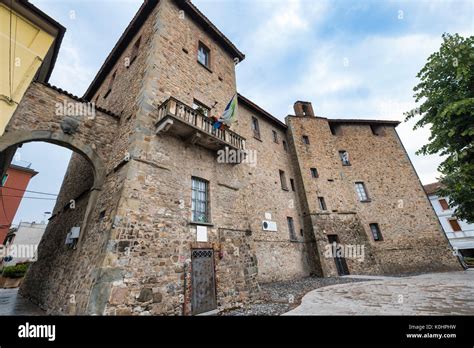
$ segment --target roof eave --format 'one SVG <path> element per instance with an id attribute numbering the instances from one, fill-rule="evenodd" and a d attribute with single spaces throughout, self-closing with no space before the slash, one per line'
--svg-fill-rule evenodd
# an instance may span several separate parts
<path id="1" fill-rule="evenodd" d="M 238 97 L 239 101 L 246 105 L 248 107 L 256 111 L 265 116 L 265 117 L 279 126 L 285 129 L 287 129 L 288 128 L 286 124 L 281 121 L 259 106 L 250 100 L 239 93 L 238 92 Z"/>

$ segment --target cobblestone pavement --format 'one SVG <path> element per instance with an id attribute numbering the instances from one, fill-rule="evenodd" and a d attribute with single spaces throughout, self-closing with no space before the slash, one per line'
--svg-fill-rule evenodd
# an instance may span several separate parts
<path id="1" fill-rule="evenodd" d="M 222 316 L 269 316 L 280 315 L 298 306 L 301 302 L 302 297 L 308 292 L 321 287 L 337 284 L 345 284 L 363 281 L 368 279 L 348 278 L 343 278 L 339 277 L 329 278 L 309 277 L 291 281 L 277 282 L 261 284 L 261 294 L 253 303 L 249 304 L 242 308 L 232 309 L 218 314 Z"/>
<path id="2" fill-rule="evenodd" d="M 18 293 L 18 289 L 0 289 L 0 315 L 16 315 L 20 316 L 23 315 L 45 315 L 45 312 L 35 305 L 28 300 L 21 297 Z"/>
<path id="3" fill-rule="evenodd" d="M 474 270 L 467 271 L 429 274 L 406 277 L 385 277 L 368 282 L 337 285 L 317 289 L 308 293 L 303 297 L 301 305 L 284 315 L 474 315 Z"/>

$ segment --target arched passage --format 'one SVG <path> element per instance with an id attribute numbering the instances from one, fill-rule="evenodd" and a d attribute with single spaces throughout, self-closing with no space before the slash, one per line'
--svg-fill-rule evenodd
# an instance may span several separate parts
<path id="1" fill-rule="evenodd" d="M 73 136 L 67 135 L 62 132 L 55 132 L 47 130 L 40 130 L 30 131 L 22 130 L 5 133 L 0 139 L 0 153 L 7 152 L 22 144 L 37 141 L 42 141 L 51 143 L 68 148 L 81 155 L 89 161 L 93 168 L 94 172 L 94 182 L 93 189 L 100 190 L 104 182 L 105 176 L 105 167 L 103 161 L 94 149 L 90 146 L 85 144 L 78 140 Z"/>
<path id="2" fill-rule="evenodd" d="M 78 163 L 84 170 L 84 186 L 75 190 L 66 189 L 62 186 L 51 217 L 38 250 L 38 260 L 32 264 L 29 271 L 24 280 L 20 293 L 45 308 L 43 298 L 58 295 L 48 284 L 44 273 L 45 265 L 49 263 L 52 267 L 48 269 L 54 274 L 56 266 L 52 265 L 65 258 L 64 252 L 71 258 L 69 267 L 74 268 L 76 263 L 74 254 L 81 251 L 82 242 L 88 230 L 97 201 L 105 179 L 105 170 L 103 162 L 99 155 L 89 146 L 71 137 L 48 131 L 18 131 L 11 132 L 0 138 L 0 153 L 11 151 L 14 153 L 19 146 L 29 143 L 43 142 L 52 144 L 72 150 L 73 154 L 66 175 L 74 172 Z M 65 236 L 72 226 L 80 226 L 80 235 L 74 251 L 57 251 L 65 248 Z M 77 207 L 73 212 L 69 206 L 70 199 L 76 201 Z M 47 160 L 49 154 L 45 153 L 41 160 Z M 47 276 L 51 278 L 60 278 L 55 276 Z"/>
<path id="3" fill-rule="evenodd" d="M 0 139 L 0 173 L 4 171 L 11 161 L 16 150 L 22 144 L 34 142 L 46 142 L 70 149 L 77 155 L 73 155 L 68 168 L 69 175 L 63 183 L 67 187 L 60 190 L 60 197 L 68 197 L 57 204 L 59 214 L 55 214 L 50 221 L 40 244 L 38 252 L 39 257 L 25 277 L 20 293 L 40 304 L 51 313 L 84 313 L 88 310 L 91 289 L 97 280 L 96 274 L 101 272 L 101 267 L 110 234 L 110 224 L 101 214 L 107 213 L 107 217 L 114 216 L 116 207 L 115 196 L 120 187 L 117 183 L 119 173 L 114 171 L 114 160 L 122 146 L 116 144 L 120 118 L 109 111 L 96 107 L 91 110 L 85 101 L 47 84 L 32 82 L 28 88 Z M 66 234 L 72 227 L 80 227 L 79 240 L 73 250 L 66 250 L 65 245 Z M 78 196 L 79 208 L 74 211 L 68 208 L 69 197 L 78 194 L 70 188 L 79 187 L 84 194 Z M 71 303 L 67 296 L 75 294 L 77 306 L 68 308 Z M 108 300 L 100 298 L 91 299 L 92 306 Z M 57 263 L 57 268 L 52 270 L 49 264 Z M 41 255 L 45 255 L 45 262 L 41 261 Z M 83 178 L 87 178 L 87 183 L 83 183 Z M 83 113 L 75 110 L 88 111 Z M 53 240 L 47 236 L 54 236 Z"/>

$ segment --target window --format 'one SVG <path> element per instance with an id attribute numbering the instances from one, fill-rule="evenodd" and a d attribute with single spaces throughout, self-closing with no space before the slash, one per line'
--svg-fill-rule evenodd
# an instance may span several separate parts
<path id="1" fill-rule="evenodd" d="M 127 69 L 134 61 L 137 58 L 139 50 L 141 39 L 141 37 L 139 37 L 135 42 L 134 46 L 132 47 L 130 61 L 128 67 L 127 65 Z"/>
<path id="2" fill-rule="evenodd" d="M 342 150 L 338 152 L 343 165 L 346 166 L 350 165 L 349 156 L 347 151 Z"/>
<path id="3" fill-rule="evenodd" d="M 373 135 L 378 136 L 383 136 L 384 134 L 384 130 L 383 126 L 379 125 L 370 125 L 371 131 Z"/>
<path id="4" fill-rule="evenodd" d="M 293 218 L 291 217 L 287 217 L 288 228 L 289 232 L 290 239 L 291 241 L 295 241 L 296 240 L 296 236 L 295 234 Z"/>
<path id="5" fill-rule="evenodd" d="M 107 92 L 105 93 L 103 98 L 106 99 L 110 93 L 112 89 L 113 84 L 116 77 L 116 72 L 117 74 L 116 70 L 111 77 L 110 81 L 109 82 L 109 86 Z"/>
<path id="6" fill-rule="evenodd" d="M 281 187 L 283 190 L 288 190 L 286 179 L 286 176 L 284 171 L 280 170 L 279 173 L 280 177 Z"/>
<path id="7" fill-rule="evenodd" d="M 295 191 L 295 186 L 294 179 L 291 179 L 290 177 L 290 184 L 292 191 Z"/>
<path id="8" fill-rule="evenodd" d="M 451 227 L 454 232 L 461 231 L 462 231 L 462 229 L 458 221 L 459 220 L 453 219 L 448 219 L 449 222 Z"/>
<path id="9" fill-rule="evenodd" d="M 287 144 L 285 140 L 282 141 L 283 145 L 283 148 L 286 153 L 288 150 Z"/>
<path id="10" fill-rule="evenodd" d="M 310 168 L 311 176 L 314 178 L 318 178 L 319 176 L 318 172 L 316 168 Z"/>
<path id="11" fill-rule="evenodd" d="M 329 124 L 330 130 L 332 135 L 340 135 L 342 134 L 341 127 L 340 125 L 333 124 Z"/>
<path id="12" fill-rule="evenodd" d="M 328 209 L 327 208 L 324 197 L 318 197 L 319 208 L 324 211 Z"/>
<path id="13" fill-rule="evenodd" d="M 371 230 L 374 241 L 382 241 L 383 239 L 381 234 L 380 229 L 377 223 L 372 223 L 369 225 Z"/>
<path id="14" fill-rule="evenodd" d="M 446 200 L 447 199 L 439 199 L 439 202 L 441 206 L 442 210 L 449 210 L 449 206 Z"/>
<path id="15" fill-rule="evenodd" d="M 6 183 L 8 178 L 8 174 L 5 174 L 2 178 L 1 183 L 1 187 L 4 187 Z"/>
<path id="16" fill-rule="evenodd" d="M 310 144 L 309 139 L 309 137 L 305 135 L 302 136 L 303 142 L 305 144 Z"/>
<path id="17" fill-rule="evenodd" d="M 362 182 L 356 182 L 355 185 L 356 191 L 358 195 L 359 199 L 359 201 L 364 202 L 370 201 L 369 200 L 368 195 L 365 186 L 366 185 Z"/>
<path id="18" fill-rule="evenodd" d="M 205 66 L 205 67 L 210 68 L 210 50 L 201 42 L 199 42 L 197 58 L 198 62 Z"/>
<path id="19" fill-rule="evenodd" d="M 252 117 L 252 129 L 255 137 L 259 139 L 260 139 L 260 133 L 258 119 L 256 117 Z"/>
<path id="20" fill-rule="evenodd" d="M 209 194 L 208 189 L 209 185 L 208 181 L 196 177 L 192 177 L 192 222 L 209 222 Z"/>
<path id="21" fill-rule="evenodd" d="M 278 136 L 276 131 L 274 130 L 272 130 L 273 136 L 273 141 L 276 143 L 278 143 Z"/>
<path id="22" fill-rule="evenodd" d="M 204 116 L 209 117 L 210 108 L 205 105 L 197 100 L 195 98 L 193 101 L 193 109 L 203 114 Z"/>

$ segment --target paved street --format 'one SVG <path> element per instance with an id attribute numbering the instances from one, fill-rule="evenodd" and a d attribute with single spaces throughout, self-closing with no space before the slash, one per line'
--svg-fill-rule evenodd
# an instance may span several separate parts
<path id="1" fill-rule="evenodd" d="M 373 281 L 337 285 L 320 288 L 307 293 L 303 298 L 300 306 L 283 315 L 474 315 L 474 270 L 471 270 L 460 272 L 438 273 L 407 277 L 373 277 Z"/>
<path id="2" fill-rule="evenodd" d="M 44 312 L 36 306 L 27 300 L 18 295 L 18 289 L 0 289 L 0 315 L 44 315 Z"/>

